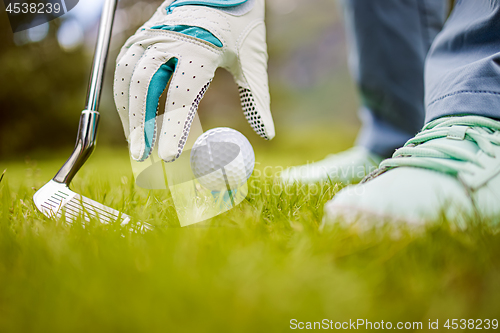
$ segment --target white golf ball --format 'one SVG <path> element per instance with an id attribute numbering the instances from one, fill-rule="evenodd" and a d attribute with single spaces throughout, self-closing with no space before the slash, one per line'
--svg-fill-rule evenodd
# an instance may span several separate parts
<path id="1" fill-rule="evenodd" d="M 242 134 L 234 129 L 221 127 L 212 129 L 201 135 L 196 141 L 191 151 L 190 160 L 192 170 L 196 178 L 203 186 L 212 191 L 220 191 L 227 190 L 228 185 L 231 190 L 236 189 L 244 184 L 252 174 L 255 163 L 255 157 L 253 149 L 247 138 Z"/>

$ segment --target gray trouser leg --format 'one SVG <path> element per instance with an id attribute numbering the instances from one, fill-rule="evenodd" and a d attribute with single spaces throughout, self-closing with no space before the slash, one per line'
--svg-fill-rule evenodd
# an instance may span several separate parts
<path id="1" fill-rule="evenodd" d="M 443 26 L 448 8 L 447 1 L 441 0 L 343 0 L 345 13 L 346 27 L 349 44 L 349 65 L 359 90 L 362 105 L 360 112 L 363 125 L 356 143 L 377 154 L 387 157 L 391 155 L 395 149 L 403 145 L 406 141 L 420 130 L 424 123 L 424 82 L 423 75 L 425 58 L 434 39 Z"/>
<path id="2" fill-rule="evenodd" d="M 457 2 L 455 7 L 443 30 L 436 38 L 429 53 L 425 69 L 425 85 L 426 121 L 449 115 L 472 114 L 500 119 L 500 0 L 462 0 Z"/>

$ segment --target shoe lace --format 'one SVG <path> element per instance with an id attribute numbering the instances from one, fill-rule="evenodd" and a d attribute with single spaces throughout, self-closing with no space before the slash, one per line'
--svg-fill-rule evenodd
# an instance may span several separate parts
<path id="1" fill-rule="evenodd" d="M 500 146 L 500 122 L 482 116 L 454 116 L 436 119 L 424 126 L 423 130 L 394 153 L 392 157 L 383 161 L 377 170 L 365 178 L 363 182 L 367 181 L 390 169 L 403 166 L 417 167 L 434 170 L 456 176 L 459 172 L 472 173 L 477 167 L 485 168 L 478 154 L 454 145 L 445 144 L 440 140 L 432 143 L 431 140 L 442 138 L 446 138 L 458 140 L 467 140 L 476 144 L 480 150 L 491 157 L 495 157 L 495 146 Z"/>

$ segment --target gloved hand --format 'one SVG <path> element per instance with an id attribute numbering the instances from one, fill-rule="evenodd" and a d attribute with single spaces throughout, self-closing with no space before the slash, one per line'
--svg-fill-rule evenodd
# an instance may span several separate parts
<path id="1" fill-rule="evenodd" d="M 167 0 L 159 8 L 150 20 L 143 25 L 124 45 L 117 59 L 114 87 L 115 102 L 129 143 L 131 156 L 138 161 L 146 160 L 154 147 L 157 127 L 156 116 L 160 97 L 170 79 L 164 116 L 159 135 L 159 157 L 166 161 L 172 161 L 179 157 L 185 145 L 191 125 L 199 104 L 211 81 L 217 68 L 222 67 L 230 71 L 239 87 L 241 102 L 244 114 L 256 133 L 266 139 L 274 138 L 274 126 L 271 114 L 267 70 L 267 50 L 264 19 L 264 0 Z"/>

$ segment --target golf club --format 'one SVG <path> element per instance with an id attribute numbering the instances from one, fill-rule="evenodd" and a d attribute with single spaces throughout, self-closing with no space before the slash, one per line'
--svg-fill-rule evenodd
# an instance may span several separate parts
<path id="1" fill-rule="evenodd" d="M 99 117 L 98 109 L 104 74 L 117 0 L 105 0 L 101 16 L 98 36 L 89 84 L 85 109 L 81 113 L 76 144 L 73 152 L 70 157 L 58 172 L 55 177 L 35 193 L 33 199 L 37 209 L 50 218 L 65 216 L 67 222 L 71 222 L 80 217 L 85 219 L 96 218 L 105 223 L 117 221 L 124 225 L 130 221 L 130 217 L 118 211 L 71 191 L 69 185 L 76 174 L 86 161 L 94 150 L 95 146 Z"/>

